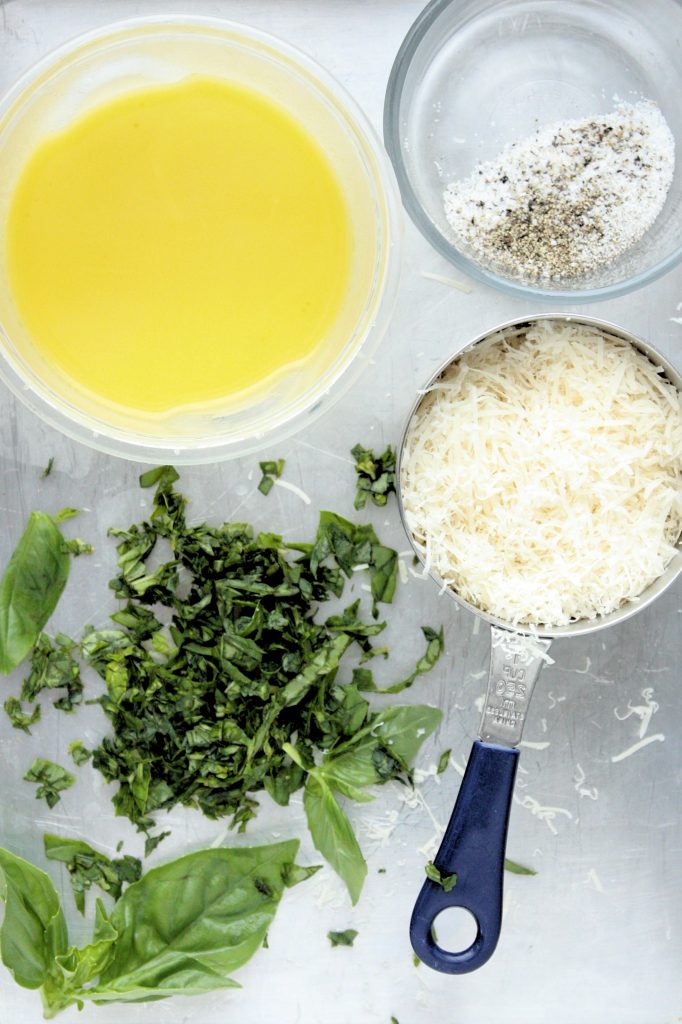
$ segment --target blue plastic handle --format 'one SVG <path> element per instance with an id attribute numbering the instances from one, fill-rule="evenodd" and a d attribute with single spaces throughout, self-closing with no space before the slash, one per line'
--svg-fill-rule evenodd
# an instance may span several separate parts
<path id="1" fill-rule="evenodd" d="M 420 960 L 433 969 L 444 973 L 459 974 L 473 971 L 484 965 L 496 949 L 501 927 L 504 862 L 510 807 L 519 754 L 519 750 L 475 740 L 453 812 L 434 862 L 443 877 L 457 873 L 457 882 L 448 894 L 437 882 L 427 879 L 418 896 L 410 923 L 410 937 L 413 948 Z M 477 925 L 477 934 L 472 944 L 465 950 L 453 952 L 442 949 L 434 939 L 432 929 L 435 919 L 445 908 L 462 907 L 472 913 Z"/>

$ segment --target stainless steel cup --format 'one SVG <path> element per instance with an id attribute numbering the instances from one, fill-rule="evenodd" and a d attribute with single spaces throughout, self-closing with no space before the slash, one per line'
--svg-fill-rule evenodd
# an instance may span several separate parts
<path id="1" fill-rule="evenodd" d="M 434 862 L 443 877 L 457 875 L 456 885 L 448 891 L 429 878 L 423 885 L 411 918 L 410 935 L 413 948 L 422 961 L 437 971 L 454 974 L 467 973 L 483 965 L 495 951 L 501 928 L 504 860 L 509 814 L 522 734 L 532 693 L 552 640 L 592 633 L 625 620 L 645 608 L 670 586 L 682 570 L 682 546 L 678 541 L 678 551 L 663 574 L 637 598 L 608 615 L 592 620 L 581 620 L 552 629 L 531 630 L 511 624 L 478 609 L 448 587 L 432 572 L 428 573 L 459 604 L 483 618 L 491 627 L 491 658 L 487 693 L 477 740 L 475 740 L 454 809 Z M 629 342 L 665 372 L 666 378 L 682 392 L 682 378 L 675 368 L 650 345 L 620 327 L 583 315 L 549 313 L 508 321 L 482 334 L 436 370 L 414 403 L 403 434 L 398 461 L 398 479 L 402 480 L 402 457 L 412 421 L 425 393 L 463 353 L 498 332 L 523 334 L 532 324 L 542 320 L 569 321 L 600 329 L 604 335 Z M 472 944 L 463 951 L 447 951 L 434 938 L 433 926 L 436 916 L 450 906 L 468 910 L 476 920 L 477 934 Z M 406 521 L 401 486 L 398 493 L 402 522 L 419 559 L 425 561 Z"/>

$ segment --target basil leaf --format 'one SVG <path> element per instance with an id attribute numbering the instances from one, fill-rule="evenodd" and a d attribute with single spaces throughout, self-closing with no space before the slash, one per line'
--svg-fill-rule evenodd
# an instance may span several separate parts
<path id="1" fill-rule="evenodd" d="M 24 532 L 12 556 L 0 583 L 0 672 L 6 675 L 26 657 L 55 608 L 67 581 L 70 567 L 70 560 L 63 536 L 51 517 L 41 512 L 31 512 Z"/>
<path id="2" fill-rule="evenodd" d="M 54 462 L 54 457 L 49 457 L 47 464 L 43 470 L 40 475 L 41 479 L 45 479 L 50 476 L 53 468 Z"/>
<path id="3" fill-rule="evenodd" d="M 293 864 L 299 842 L 289 841 L 261 847 L 209 850 L 191 854 L 150 871 L 125 891 L 107 920 L 117 934 L 111 955 L 96 986 L 87 990 L 87 996 L 97 1003 L 115 1001 L 140 1001 L 182 993 L 194 994 L 237 985 L 226 975 L 244 964 L 260 947 L 272 921 L 285 884 L 285 872 Z"/>
<path id="4" fill-rule="evenodd" d="M 352 947 L 355 939 L 359 933 L 354 929 L 347 929 L 343 931 L 329 931 L 327 935 L 332 947 L 343 946 Z"/>
<path id="5" fill-rule="evenodd" d="M 67 929 L 56 891 L 48 876 L 33 865 L 6 850 L 0 848 L 0 898 L 5 904 L 4 916 L 0 930 L 0 954 L 3 962 L 19 985 L 33 990 L 43 985 L 54 970 L 54 957 L 66 952 L 68 942 Z"/>
<path id="6" fill-rule="evenodd" d="M 439 775 L 444 773 L 449 765 L 450 761 L 451 753 L 452 753 L 451 749 L 446 749 L 448 750 L 443 751 L 439 759 L 437 767 L 437 774 Z"/>
<path id="7" fill-rule="evenodd" d="M 304 792 L 304 807 L 310 832 L 315 846 L 346 884 L 353 904 L 357 903 L 367 874 L 367 866 L 350 823 L 324 779 L 316 774 L 310 774 Z"/>
<path id="8" fill-rule="evenodd" d="M 23 777 L 25 781 L 38 783 L 36 794 L 37 799 L 44 798 L 51 809 L 60 801 L 60 793 L 74 785 L 75 777 L 56 763 L 37 757 Z"/>

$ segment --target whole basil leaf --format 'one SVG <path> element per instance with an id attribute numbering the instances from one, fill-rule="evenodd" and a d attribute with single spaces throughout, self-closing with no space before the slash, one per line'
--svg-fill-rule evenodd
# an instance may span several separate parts
<path id="1" fill-rule="evenodd" d="M 28 654 L 55 608 L 67 581 L 70 567 L 70 559 L 65 540 L 52 518 L 41 512 L 32 512 L 22 536 L 12 556 L 0 583 L 0 672 L 8 675 Z"/>
<path id="2" fill-rule="evenodd" d="M 262 944 L 275 913 L 298 849 L 298 841 L 293 840 L 261 847 L 209 850 L 191 854 L 148 872 L 141 880 L 129 886 L 117 903 L 107 921 L 118 935 L 97 986 L 87 989 L 87 996 L 96 1002 L 147 1000 L 181 993 L 194 994 L 237 985 L 227 975 L 247 961 Z"/>
<path id="3" fill-rule="evenodd" d="M 304 806 L 311 835 L 316 848 L 345 882 L 354 905 L 359 899 L 367 872 L 367 865 L 350 823 L 324 778 L 314 772 L 309 775 L 304 792 Z"/>
<path id="4" fill-rule="evenodd" d="M 55 956 L 66 953 L 68 944 L 67 928 L 58 896 L 50 879 L 46 874 L 28 862 L 0 847 L 0 898 L 5 904 L 4 916 L 0 930 L 0 954 L 3 962 L 19 985 L 32 990 L 41 987 L 54 971 Z"/>

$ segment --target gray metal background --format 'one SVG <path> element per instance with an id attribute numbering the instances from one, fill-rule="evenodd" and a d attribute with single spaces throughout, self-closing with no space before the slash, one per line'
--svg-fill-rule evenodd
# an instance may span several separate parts
<path id="1" fill-rule="evenodd" d="M 680 648 L 682 589 L 679 583 L 643 614 L 598 636 L 555 642 L 530 710 L 510 832 L 509 855 L 537 870 L 535 878 L 507 876 L 504 932 L 494 960 L 475 975 L 450 979 L 414 966 L 406 932 L 411 906 L 456 793 L 458 778 L 479 720 L 477 702 L 484 690 L 489 640 L 486 627 L 427 583 L 408 577 L 391 611 L 391 660 L 381 671 L 387 681 L 400 676 L 422 649 L 420 624 L 446 624 L 447 657 L 408 697 L 436 703 L 446 711 L 444 725 L 420 758 L 426 777 L 413 796 L 396 786 L 384 788 L 374 803 L 351 809 L 370 867 L 365 893 L 354 910 L 330 871 L 285 896 L 265 949 L 238 975 L 244 990 L 162 1003 L 66 1011 L 61 1020 L 115 1024 L 237 1021 L 246 1024 L 388 1024 L 392 1014 L 403 1024 L 672 1024 L 682 1019 L 682 868 Z M 353 474 L 347 450 L 357 441 L 377 445 L 397 441 L 415 390 L 448 354 L 490 325 L 538 309 L 479 286 L 466 295 L 423 277 L 423 272 L 457 276 L 406 223 L 406 259 L 397 310 L 375 364 L 340 404 L 307 433 L 265 454 L 288 459 L 284 477 L 309 493 L 311 505 L 279 487 L 265 500 L 257 491 L 256 459 L 184 471 L 181 479 L 196 519 L 244 518 L 293 538 L 310 537 L 320 507 L 352 515 Z M 310 53 L 341 80 L 379 129 L 385 84 L 394 53 L 421 4 L 412 0 L 144 0 L 0 0 L 0 88 L 7 88 L 24 69 L 55 45 L 84 30 L 124 17 L 182 10 L 240 20 L 280 35 Z M 88 510 L 68 528 L 96 544 L 96 555 L 78 560 L 52 626 L 77 632 L 88 620 L 102 626 L 113 607 L 106 585 L 114 564 L 105 528 L 137 519 L 147 499 L 136 486 L 139 467 L 89 451 L 53 433 L 0 387 L 0 563 L 5 564 L 31 508 L 55 511 L 67 503 Z M 114 818 L 107 789 L 88 767 L 52 813 L 19 778 L 37 753 L 66 763 L 67 741 L 78 736 L 93 743 L 107 726 L 97 708 L 88 708 L 71 717 L 48 713 L 29 740 L 0 715 L 0 842 L 41 865 L 44 829 L 81 836 L 110 851 L 122 837 L 128 852 L 139 852 L 139 840 L 127 822 Z M 670 321 L 682 300 L 681 269 L 643 291 L 586 310 L 647 337 L 678 366 L 682 366 L 682 327 Z M 263 800 L 263 810 L 239 844 L 301 835 L 303 863 L 318 859 L 306 836 L 300 800 L 284 811 Z M 222 839 L 225 828 L 188 811 L 168 816 L 174 835 L 157 850 L 155 862 Z M 33 1024 L 41 1019 L 38 996 L 18 988 L 0 967 L 0 1021 Z M 394 506 L 371 515 L 387 541 L 405 552 L 408 547 Z M 360 931 L 353 949 L 330 949 L 325 932 L 350 926 Z M 451 747 L 454 762 L 439 780 L 429 773 L 442 750 Z M 76 939 L 86 939 L 63 878 L 60 883 Z M 637 742 L 644 727 L 646 737 L 663 736 L 622 761 L 611 760 Z M 18 692 L 20 673 L 1 684 L 6 694 Z M 52 477 L 42 482 L 39 475 L 51 455 L 55 461 Z"/>

